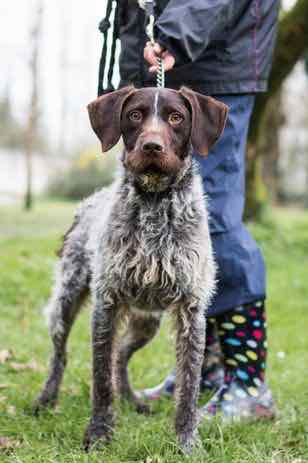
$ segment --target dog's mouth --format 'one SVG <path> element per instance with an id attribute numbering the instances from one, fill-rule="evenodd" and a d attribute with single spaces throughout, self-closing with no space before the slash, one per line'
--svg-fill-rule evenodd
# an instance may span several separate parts
<path id="1" fill-rule="evenodd" d="M 127 152 L 123 162 L 126 169 L 132 174 L 137 185 L 143 190 L 149 192 L 161 192 L 166 190 L 173 184 L 181 179 L 187 170 L 187 159 L 190 165 L 190 158 L 188 157 L 182 160 L 175 155 L 171 156 L 163 156 L 152 159 L 146 158 L 138 152 L 133 151 L 128 153 Z"/>
<path id="2" fill-rule="evenodd" d="M 162 152 L 154 156 L 143 153 L 139 150 L 127 151 L 124 160 L 124 165 L 130 173 L 134 176 L 135 180 L 144 190 L 154 192 L 166 190 L 174 181 L 174 180 L 181 171 L 183 167 L 183 162 L 174 152 Z"/>
<path id="3" fill-rule="evenodd" d="M 161 157 L 160 159 L 147 159 L 142 156 L 133 156 L 127 158 L 125 163 L 127 168 L 132 172 L 137 175 L 148 175 L 152 174 L 157 176 L 161 175 L 162 176 L 170 175 L 174 174 L 174 166 L 168 162 L 166 158 Z"/>
<path id="4" fill-rule="evenodd" d="M 160 165 L 153 163 L 148 164 L 150 165 L 145 166 L 143 172 L 140 173 L 147 175 L 148 173 L 149 175 L 153 174 L 162 175 L 166 175 L 166 173 Z"/>

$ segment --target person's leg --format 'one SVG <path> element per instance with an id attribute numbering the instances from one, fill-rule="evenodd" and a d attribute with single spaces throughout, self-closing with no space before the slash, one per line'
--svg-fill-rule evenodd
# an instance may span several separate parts
<path id="1" fill-rule="evenodd" d="M 223 355 L 223 361 L 225 368 L 225 376 L 223 385 L 209 402 L 203 408 L 203 414 L 209 417 L 221 413 L 224 418 L 273 418 L 275 414 L 275 408 L 272 395 L 265 383 L 265 374 L 267 353 L 265 306 L 263 300 L 253 303 L 240 306 L 217 317 L 216 321 Z"/>
<path id="2" fill-rule="evenodd" d="M 224 417 L 240 418 L 244 416 L 265 417 L 274 416 L 274 406 L 272 396 L 264 382 L 264 376 L 266 364 L 266 325 L 264 325 L 265 311 L 265 268 L 262 255 L 255 241 L 243 223 L 243 216 L 245 200 L 245 157 L 249 124 L 255 99 L 253 95 L 231 95 L 218 97 L 230 107 L 229 117 L 223 139 L 214 147 L 207 160 L 200 160 L 204 188 L 210 199 L 209 204 L 211 221 L 210 225 L 212 241 L 218 267 L 218 284 L 217 293 L 209 310 L 209 315 L 215 317 L 222 351 L 225 374 L 224 384 L 209 403 L 204 408 L 204 413 L 211 416 L 220 410 Z"/>

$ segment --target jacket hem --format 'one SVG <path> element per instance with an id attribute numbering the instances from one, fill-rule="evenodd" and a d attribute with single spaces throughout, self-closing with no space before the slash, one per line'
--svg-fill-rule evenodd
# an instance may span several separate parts
<path id="1" fill-rule="evenodd" d="M 203 94 L 213 95 L 224 94 L 247 94 L 262 93 L 267 91 L 268 87 L 268 80 L 262 80 L 254 81 L 256 80 L 242 81 L 225 81 L 209 82 L 205 80 L 203 81 L 189 81 L 185 80 L 176 82 L 174 81 L 170 81 L 167 76 L 166 81 L 166 87 L 177 89 L 183 85 L 187 86 L 193 90 Z M 147 80 L 144 82 L 146 86 L 151 85 L 155 86 L 155 82 L 151 80 Z"/>
<path id="2" fill-rule="evenodd" d="M 171 82 L 166 80 L 166 88 L 178 89 L 184 85 L 202 94 L 211 95 L 247 94 L 264 93 L 268 88 L 267 80 L 262 80 L 257 82 L 253 81 L 231 82 L 229 83 L 224 81 L 212 83 L 208 82 L 182 81 L 183 82 Z M 140 88 L 140 81 L 137 82 L 133 80 L 121 79 L 120 87 L 133 84 Z M 144 80 L 144 86 L 156 86 L 155 80 Z"/>
<path id="3" fill-rule="evenodd" d="M 242 94 L 261 93 L 266 92 L 268 88 L 268 84 L 267 80 L 260 80 L 258 81 L 250 81 L 228 82 L 217 82 L 213 83 L 207 82 L 203 82 L 191 83 L 198 92 L 202 93 L 207 93 L 211 95 L 218 94 Z"/>

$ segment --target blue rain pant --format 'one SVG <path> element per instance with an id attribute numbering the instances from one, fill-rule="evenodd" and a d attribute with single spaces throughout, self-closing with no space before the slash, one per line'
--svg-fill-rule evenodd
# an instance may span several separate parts
<path id="1" fill-rule="evenodd" d="M 218 282 L 217 293 L 213 300 L 208 313 L 209 316 L 214 316 L 227 311 L 239 305 L 265 299 L 265 267 L 263 258 L 259 248 L 243 223 L 243 218 L 245 194 L 245 156 L 249 123 L 253 108 L 255 99 L 253 94 L 245 95 L 220 95 L 215 97 L 229 106 L 229 115 L 224 134 L 210 152 L 206 159 L 195 154 L 200 164 L 204 188 L 208 198 L 208 206 L 210 217 L 210 230 L 215 257 L 218 268 Z"/>

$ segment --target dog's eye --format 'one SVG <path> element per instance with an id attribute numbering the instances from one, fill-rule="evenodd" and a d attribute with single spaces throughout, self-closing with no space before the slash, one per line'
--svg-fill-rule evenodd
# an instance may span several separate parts
<path id="1" fill-rule="evenodd" d="M 169 115 L 169 119 L 168 120 L 170 124 L 175 124 L 173 125 L 180 124 L 184 119 L 184 118 L 181 113 L 175 112 L 174 112 Z"/>
<path id="2" fill-rule="evenodd" d="M 134 110 L 130 112 L 129 113 L 128 115 L 130 120 L 134 122 L 140 122 L 142 119 L 142 115 L 141 111 L 135 110 Z"/>

